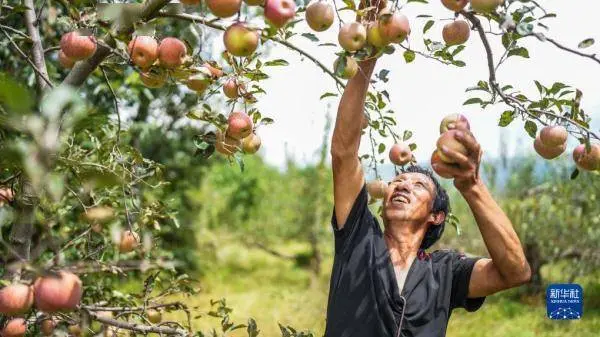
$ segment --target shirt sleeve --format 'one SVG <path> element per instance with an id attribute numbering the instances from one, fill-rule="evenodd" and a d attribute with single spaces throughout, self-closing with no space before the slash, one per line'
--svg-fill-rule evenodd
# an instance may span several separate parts
<path id="1" fill-rule="evenodd" d="M 331 222 L 333 229 L 335 240 L 335 253 L 337 254 L 347 252 L 349 247 L 357 238 L 362 236 L 366 230 L 368 218 L 372 216 L 368 208 L 368 194 L 366 188 L 366 184 L 364 184 L 353 204 L 352 208 L 342 229 L 338 229 L 338 225 L 334 206 Z"/>
<path id="2" fill-rule="evenodd" d="M 471 275 L 475 262 L 482 257 L 468 257 L 463 253 L 455 251 L 451 253 L 452 257 L 452 287 L 450 309 L 463 308 L 470 312 L 476 311 L 484 304 L 485 297 L 473 298 L 468 298 L 468 292 Z"/>

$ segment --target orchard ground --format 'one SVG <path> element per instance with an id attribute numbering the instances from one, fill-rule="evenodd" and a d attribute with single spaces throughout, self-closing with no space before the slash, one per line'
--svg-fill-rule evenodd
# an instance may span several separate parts
<path id="1" fill-rule="evenodd" d="M 226 233 L 212 233 L 211 238 L 215 239 L 210 246 L 219 248 L 215 253 L 215 258 L 199 276 L 201 292 L 194 297 L 176 298 L 204 313 L 210 311 L 210 301 L 225 298 L 229 307 L 233 308 L 232 319 L 235 323 L 245 324 L 250 316 L 256 320 L 262 336 L 280 336 L 280 332 L 276 322 L 303 330 L 310 330 L 317 336 L 323 336 L 329 277 L 332 260 L 332 249 L 326 250 L 322 275 L 313 283 L 310 271 L 296 267 L 292 261 L 283 260 L 258 249 L 250 249 L 238 243 Z M 520 290 L 505 292 L 488 297 L 481 309 L 473 314 L 459 309 L 453 312 L 447 331 L 448 337 L 527 337 L 531 336 L 560 337 L 568 336 L 589 337 L 596 336 L 600 328 L 600 286 L 596 281 L 600 276 L 599 272 L 574 280 L 584 287 L 584 313 L 582 321 L 552 321 L 546 317 L 546 310 L 543 295 L 531 297 L 522 294 Z M 206 332 L 219 325 L 219 319 L 205 315 L 193 321 L 193 327 Z M 550 282 L 564 282 L 561 264 L 543 268 L 544 278 Z M 273 248 L 282 253 L 293 254 L 309 248 L 301 244 L 285 243 Z M 230 335 L 236 337 L 248 336 L 244 328 Z M 164 317 L 185 320 L 183 315 L 168 314 Z M 140 283 L 133 281 L 130 286 L 137 287 Z"/>

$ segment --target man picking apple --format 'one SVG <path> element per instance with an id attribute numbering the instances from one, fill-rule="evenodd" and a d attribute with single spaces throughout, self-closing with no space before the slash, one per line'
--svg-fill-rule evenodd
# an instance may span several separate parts
<path id="1" fill-rule="evenodd" d="M 529 281 L 531 273 L 518 237 L 510 221 L 494 200 L 479 176 L 479 168 L 482 150 L 471 132 L 458 123 L 451 134 L 465 151 L 457 151 L 455 146 L 447 147 L 441 144 L 441 154 L 447 161 L 434 161 L 435 171 L 454 180 L 454 185 L 466 200 L 474 216 L 491 258 L 470 257 L 453 250 L 437 250 L 430 253 L 424 252 L 442 236 L 449 207 L 448 196 L 430 170 L 411 165 L 388 184 L 383 197 L 383 231 L 367 206 L 368 196 L 358 152 L 361 136 L 361 122 L 367 89 L 376 61 L 371 59 L 360 63 L 361 71 L 349 81 L 339 104 L 331 149 L 334 184 L 334 209 L 332 218 L 335 240 L 335 254 L 330 286 L 325 337 L 397 337 L 402 336 L 425 337 L 445 336 L 448 321 L 454 309 L 463 308 L 472 312 L 480 308 L 487 296 L 503 290 L 521 285 Z"/>

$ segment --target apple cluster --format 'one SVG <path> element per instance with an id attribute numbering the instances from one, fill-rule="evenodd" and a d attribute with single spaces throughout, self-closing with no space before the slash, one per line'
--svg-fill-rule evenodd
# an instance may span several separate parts
<path id="1" fill-rule="evenodd" d="M 240 150 L 247 154 L 253 154 L 257 152 L 261 145 L 261 139 L 254 131 L 254 127 L 253 122 L 249 115 L 244 112 L 237 112 L 237 111 L 230 114 L 227 121 L 227 127 L 225 131 L 217 130 L 216 134 L 215 147 L 216 151 L 228 157 L 233 155 Z"/>
<path id="2" fill-rule="evenodd" d="M 24 336 L 27 330 L 27 321 L 21 316 L 31 309 L 34 305 L 39 310 L 49 314 L 74 310 L 79 304 L 81 300 L 83 290 L 81 281 L 77 275 L 67 271 L 59 271 L 58 273 L 38 277 L 35 281 L 33 285 L 29 285 L 15 282 L 0 289 L 0 313 L 4 315 L 12 317 L 5 324 L 0 331 L 0 336 L 5 337 L 20 337 Z M 45 336 L 52 336 L 56 324 L 50 316 L 46 316 L 40 323 L 40 329 Z"/>
<path id="3" fill-rule="evenodd" d="M 536 137 L 534 143 L 534 149 L 543 159 L 551 160 L 558 157 L 565 152 L 567 145 L 568 131 L 563 125 L 550 125 L 544 127 Z M 600 144 L 596 143 L 591 143 L 588 151 L 585 144 L 580 144 L 573 149 L 572 157 L 577 167 L 583 170 L 590 171 L 600 170 Z"/>

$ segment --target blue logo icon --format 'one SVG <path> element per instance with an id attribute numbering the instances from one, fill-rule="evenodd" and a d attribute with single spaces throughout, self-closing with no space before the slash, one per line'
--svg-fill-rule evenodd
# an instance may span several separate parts
<path id="1" fill-rule="evenodd" d="M 577 284 L 552 284 L 548 286 L 546 293 L 547 317 L 553 320 L 568 320 L 581 319 L 583 312 L 583 290 L 581 286 Z"/>

